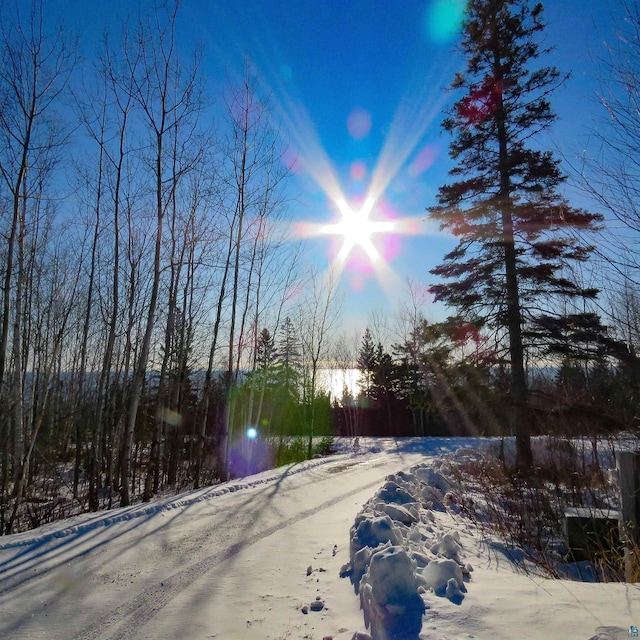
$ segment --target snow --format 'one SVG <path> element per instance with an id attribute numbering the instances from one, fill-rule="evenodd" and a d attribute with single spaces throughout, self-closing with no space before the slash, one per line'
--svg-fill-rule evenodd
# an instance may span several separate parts
<path id="1" fill-rule="evenodd" d="M 12 536 L 0 537 L 0 638 L 7 640 L 31 638 L 78 639 L 283 639 L 351 640 L 357 631 L 397 640 L 410 637 L 428 639 L 487 638 L 493 640 L 574 638 L 606 640 L 630 637 L 631 626 L 640 626 L 640 591 L 637 585 L 590 583 L 548 579 L 522 574 L 461 515 L 448 494 L 454 482 L 447 472 L 447 457 L 460 448 L 479 448 L 483 439 L 360 439 L 357 450 L 345 440 L 338 455 L 267 471 L 243 479 L 157 501 L 76 518 Z"/>

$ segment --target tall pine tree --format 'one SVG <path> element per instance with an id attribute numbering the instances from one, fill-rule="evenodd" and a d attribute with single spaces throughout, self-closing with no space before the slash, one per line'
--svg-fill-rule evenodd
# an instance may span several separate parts
<path id="1" fill-rule="evenodd" d="M 291 398 L 298 400 L 300 395 L 301 375 L 301 360 L 299 339 L 296 333 L 294 325 L 289 316 L 287 316 L 281 329 L 275 357 L 275 367 L 279 384 L 284 393 Z"/>
<path id="2" fill-rule="evenodd" d="M 448 113 L 442 127 L 453 136 L 449 154 L 457 163 L 450 173 L 454 181 L 439 188 L 438 205 L 430 208 L 430 216 L 459 239 L 457 246 L 432 273 L 443 280 L 432 288 L 437 298 L 456 308 L 460 317 L 499 334 L 510 366 L 512 407 L 510 428 L 516 436 L 517 465 L 524 470 L 531 465 L 532 458 L 527 421 L 527 381 L 524 358 L 528 348 L 538 348 L 536 355 L 551 353 L 574 332 L 580 333 L 581 325 L 594 329 L 594 314 L 576 312 L 571 306 L 597 295 L 595 290 L 581 287 L 568 276 L 566 266 L 588 260 L 591 248 L 582 246 L 574 231 L 594 229 L 601 217 L 572 207 L 557 191 L 566 179 L 552 153 L 534 145 L 535 137 L 556 119 L 547 98 L 565 80 L 554 66 L 534 67 L 540 56 L 549 52 L 537 44 L 544 26 L 541 3 L 533 6 L 525 0 L 469 0 L 460 47 L 466 58 L 466 70 L 456 75 L 451 88 L 463 93 Z"/>
<path id="3" fill-rule="evenodd" d="M 374 379 L 376 367 L 376 360 L 375 345 L 369 328 L 367 327 L 364 334 L 357 360 L 357 364 L 360 375 L 359 385 L 363 394 L 369 397 L 373 396 Z"/>

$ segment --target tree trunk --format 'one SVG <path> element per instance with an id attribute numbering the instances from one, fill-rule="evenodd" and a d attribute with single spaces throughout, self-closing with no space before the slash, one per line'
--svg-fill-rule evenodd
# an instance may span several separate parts
<path id="1" fill-rule="evenodd" d="M 156 220 L 155 243 L 153 267 L 153 278 L 142 345 L 135 366 L 131 389 L 131 395 L 127 415 L 124 449 L 122 461 L 122 483 L 121 506 L 128 506 L 131 501 L 128 476 L 131 462 L 131 450 L 139 406 L 145 381 L 153 331 L 157 304 L 161 271 L 161 253 L 164 210 L 162 199 L 162 179 L 163 137 L 159 132 L 155 139 L 157 143 L 155 168 L 156 174 Z"/>
<path id="2" fill-rule="evenodd" d="M 504 106 L 502 100 L 502 93 L 498 92 L 497 116 L 499 153 L 500 189 L 498 204 L 502 222 L 502 243 L 504 254 L 507 306 L 507 320 L 511 366 L 511 391 L 512 405 L 510 421 L 510 427 L 516 438 L 516 463 L 519 470 L 526 471 L 531 468 L 533 462 L 530 440 L 530 434 L 527 422 L 527 382 L 524 364 L 524 352 L 522 340 L 522 317 L 518 284 L 517 261 L 512 213 L 511 184 L 508 168 L 509 164 L 508 138 L 505 122 Z M 499 50 L 494 52 L 495 81 L 499 84 L 502 76 Z"/>

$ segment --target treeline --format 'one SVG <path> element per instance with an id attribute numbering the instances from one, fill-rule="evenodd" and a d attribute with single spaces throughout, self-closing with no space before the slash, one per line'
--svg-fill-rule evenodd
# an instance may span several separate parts
<path id="1" fill-rule="evenodd" d="M 238 382 L 231 401 L 236 434 L 243 434 L 246 425 L 255 426 L 261 437 L 276 445 L 291 438 L 304 437 L 308 442 L 307 456 L 313 452 L 310 436 L 385 436 L 389 437 L 462 436 L 513 436 L 508 427 L 510 408 L 510 369 L 504 346 L 497 345 L 473 324 L 462 324 L 456 319 L 430 323 L 421 312 L 401 315 L 377 332 L 386 336 L 384 341 L 367 328 L 362 338 L 332 340 L 327 353 L 331 360 L 321 372 L 325 384 L 311 395 L 309 370 L 303 361 L 300 335 L 288 317 L 276 338 L 265 328 L 258 337 L 255 368 Z M 611 332 L 599 336 L 599 342 L 578 352 L 575 348 L 544 361 L 532 361 L 526 372 L 529 395 L 527 429 L 530 435 L 553 434 L 594 437 L 621 431 L 638 432 L 637 417 L 640 406 L 640 358 Z M 393 334 L 400 338 L 396 342 L 388 336 Z M 342 381 L 342 390 L 335 382 Z"/>
<path id="2" fill-rule="evenodd" d="M 334 402 L 334 431 L 342 435 L 407 436 L 496 436 L 513 435 L 507 428 L 510 408 L 510 373 L 508 364 L 487 338 L 473 326 L 450 321 L 431 323 L 419 316 L 414 325 L 405 330 L 406 339 L 387 350 L 382 342 L 374 340 L 368 328 L 365 332 L 355 361 L 360 377 L 356 393 L 345 389 L 339 402 Z M 527 372 L 529 394 L 527 428 L 530 435 L 559 434 L 570 436 L 596 436 L 625 430 L 638 433 L 637 417 L 640 406 L 640 360 L 614 339 L 607 339 L 594 354 L 568 355 L 541 363 L 534 363 Z"/>

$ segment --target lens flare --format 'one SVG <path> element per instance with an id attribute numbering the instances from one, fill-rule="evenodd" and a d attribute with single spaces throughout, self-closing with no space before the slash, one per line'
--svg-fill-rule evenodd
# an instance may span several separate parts
<path id="1" fill-rule="evenodd" d="M 355 246 L 361 247 L 373 264 L 381 257 L 372 242 L 372 234 L 392 231 L 392 227 L 387 221 L 371 221 L 370 216 L 374 203 L 372 198 L 368 197 L 360 208 L 354 208 L 341 197 L 336 203 L 342 217 L 339 221 L 323 226 L 322 234 L 341 236 L 343 242 L 337 258 L 339 264 L 344 264 Z"/>
<path id="2" fill-rule="evenodd" d="M 287 147 L 284 152 L 282 157 L 282 161 L 289 172 L 293 174 L 298 174 L 301 170 L 301 162 L 298 155 L 293 148 Z"/>
<path id="3" fill-rule="evenodd" d="M 181 421 L 181 416 L 177 411 L 169 409 L 163 409 L 160 414 L 160 418 L 166 425 L 170 426 L 175 427 L 179 425 Z"/>
<path id="4" fill-rule="evenodd" d="M 424 232 L 421 220 L 411 218 L 394 219 L 388 206 L 378 205 L 373 197 L 367 196 L 361 204 L 350 204 L 342 194 L 334 203 L 340 215 L 336 220 L 324 225 L 307 223 L 302 230 L 306 236 L 331 236 L 336 238 L 330 269 L 337 278 L 348 266 L 351 276 L 348 280 L 352 289 L 358 291 L 364 287 L 366 277 L 373 274 L 386 291 L 398 285 L 398 279 L 387 263 L 398 254 L 398 236 L 408 234 L 416 235 Z"/>
<path id="5" fill-rule="evenodd" d="M 352 180 L 359 182 L 363 180 L 366 177 L 367 173 L 366 165 L 361 161 L 356 160 L 351 164 L 349 173 Z"/>
<path id="6" fill-rule="evenodd" d="M 275 457 L 273 450 L 267 442 L 259 439 L 241 438 L 230 445 L 229 454 L 229 468 L 230 476 L 234 478 L 243 477 L 260 472 L 273 467 Z"/>
<path id="7" fill-rule="evenodd" d="M 371 114 L 363 108 L 357 107 L 351 111 L 347 119 L 347 128 L 351 136 L 356 140 L 361 140 L 368 136 L 372 126 Z"/>
<path id="8" fill-rule="evenodd" d="M 335 164 L 329 157 L 307 108 L 296 92 L 289 74 L 268 59 L 262 68 L 268 72 L 262 79 L 278 112 L 278 120 L 289 137 L 289 148 L 283 156 L 284 165 L 304 184 L 310 214 L 308 219 L 283 227 L 283 235 L 291 239 L 324 238 L 329 240 L 330 261 L 326 272 L 339 279 L 346 270 L 345 282 L 355 290 L 361 290 L 372 276 L 386 292 L 391 292 L 404 285 L 389 263 L 401 253 L 401 236 L 436 233 L 425 221 L 426 215 L 422 207 L 415 215 L 398 215 L 386 199 L 390 184 L 398 195 L 400 185 L 407 185 L 405 191 L 415 190 L 415 180 L 429 170 L 439 155 L 438 147 L 425 145 L 425 136 L 441 113 L 446 97 L 442 89 L 449 81 L 453 67 L 457 65 L 454 57 L 448 56 L 444 64 L 438 66 L 433 74 L 421 74 L 409 83 L 411 90 L 400 99 L 390 124 L 385 126 L 384 142 L 375 161 L 369 165 L 369 159 L 351 159 L 346 165 L 348 183 L 343 185 Z M 372 129 L 372 115 L 365 105 L 355 104 L 347 113 L 346 128 L 351 139 L 357 141 L 368 139 Z M 457 10 L 461 4 L 452 0 L 433 4 L 435 19 L 446 9 Z M 325 211 L 329 216 L 333 210 L 333 218 L 326 222 Z"/>
<path id="9" fill-rule="evenodd" d="M 445 44 L 453 40 L 460 32 L 465 9 L 465 0 L 433 0 L 430 5 L 426 13 L 425 28 L 426 34 L 430 40 L 437 44 Z"/>
<path id="10" fill-rule="evenodd" d="M 293 74 L 293 72 L 291 66 L 287 64 L 282 64 L 280 67 L 280 75 L 282 79 L 286 82 L 287 82 L 291 81 Z"/>
<path id="11" fill-rule="evenodd" d="M 411 178 L 416 178 L 426 171 L 430 167 L 433 165 L 437 156 L 437 152 L 433 145 L 425 145 L 420 151 L 409 166 L 408 172 Z"/>

